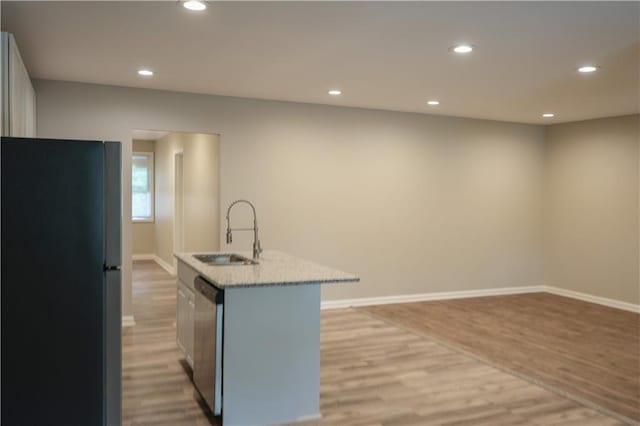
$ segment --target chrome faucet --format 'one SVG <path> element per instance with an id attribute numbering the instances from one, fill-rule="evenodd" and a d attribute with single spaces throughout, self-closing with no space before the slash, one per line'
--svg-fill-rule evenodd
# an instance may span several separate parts
<path id="1" fill-rule="evenodd" d="M 253 259 L 258 259 L 260 254 L 263 251 L 258 237 L 258 228 L 257 221 L 256 212 L 255 208 L 252 203 L 246 200 L 241 199 L 233 202 L 229 207 L 227 211 L 226 218 L 227 222 L 226 241 L 229 245 L 232 241 L 232 231 L 254 231 L 253 255 Z M 233 206 L 242 202 L 248 204 L 252 208 L 254 221 L 254 225 L 253 228 L 238 228 L 232 229 L 230 225 L 230 212 Z"/>

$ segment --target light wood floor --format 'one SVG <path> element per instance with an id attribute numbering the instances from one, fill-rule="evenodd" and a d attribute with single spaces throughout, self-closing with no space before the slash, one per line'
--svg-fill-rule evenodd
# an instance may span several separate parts
<path id="1" fill-rule="evenodd" d="M 209 416 L 187 373 L 179 350 L 176 343 L 176 279 L 168 274 L 153 261 L 135 261 L 133 269 L 133 306 L 136 326 L 123 329 L 123 426 L 152 425 L 214 425 L 218 424 Z"/>
<path id="2" fill-rule="evenodd" d="M 617 420 L 446 347 L 432 340 L 393 325 L 362 311 L 347 309 L 322 312 L 321 346 L 321 409 L 324 419 L 303 425 L 377 426 L 428 425 L 558 425 L 603 426 L 624 424 Z M 219 425 L 219 421 L 210 416 L 197 395 L 183 366 L 175 341 L 176 281 L 152 262 L 135 262 L 134 267 L 134 310 L 136 326 L 123 330 L 123 416 L 125 425 Z"/>
<path id="3" fill-rule="evenodd" d="M 528 294 L 464 299 L 366 307 L 362 310 L 407 329 L 465 350 L 497 365 L 533 378 L 640 422 L 640 315 L 629 312 L 546 293 Z"/>

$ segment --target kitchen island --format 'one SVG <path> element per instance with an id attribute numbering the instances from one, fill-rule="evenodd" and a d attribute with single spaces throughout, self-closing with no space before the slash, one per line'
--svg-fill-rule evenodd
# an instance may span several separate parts
<path id="1" fill-rule="evenodd" d="M 319 404 L 320 374 L 320 284 L 354 283 L 360 280 L 356 276 L 276 251 L 265 251 L 256 264 L 230 265 L 210 265 L 197 260 L 192 253 L 179 253 L 175 255 L 178 261 L 179 292 L 194 295 L 198 294 L 194 286 L 197 277 L 201 277 L 224 293 L 222 325 L 221 404 L 223 425 L 266 425 L 316 419 L 320 417 Z M 178 318 L 178 343 L 195 372 L 209 367 L 194 362 L 193 339 L 194 313 L 189 324 L 188 314 L 181 316 L 179 299 Z M 243 256 L 250 258 L 252 254 L 240 252 Z"/>

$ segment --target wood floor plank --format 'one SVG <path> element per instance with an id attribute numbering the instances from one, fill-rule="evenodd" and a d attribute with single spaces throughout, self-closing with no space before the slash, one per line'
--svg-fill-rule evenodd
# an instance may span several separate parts
<path id="1" fill-rule="evenodd" d="M 299 425 L 370 426 L 464 425 L 526 425 L 541 426 L 547 424 L 621 425 L 621 422 L 450 349 L 433 341 L 356 310 L 323 311 L 321 319 L 321 420 L 303 423 Z M 193 387 L 188 369 L 176 345 L 175 311 L 176 307 L 176 281 L 153 262 L 134 262 L 133 276 L 134 310 L 136 325 L 123 331 L 123 417 L 125 426 L 154 425 L 205 426 L 220 425 L 220 420 L 212 416 Z"/>
<path id="2" fill-rule="evenodd" d="M 638 314 L 545 293 L 528 294 L 362 307 L 362 311 L 421 334 L 460 348 L 492 363 L 535 379 L 640 422 L 640 318 Z"/>

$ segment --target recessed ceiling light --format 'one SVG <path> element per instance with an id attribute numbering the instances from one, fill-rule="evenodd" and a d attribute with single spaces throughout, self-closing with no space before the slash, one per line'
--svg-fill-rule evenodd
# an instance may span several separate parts
<path id="1" fill-rule="evenodd" d="M 333 90 L 329 90 L 328 93 L 330 95 L 337 96 L 342 94 L 342 91 L 337 89 L 331 89 Z"/>
<path id="2" fill-rule="evenodd" d="M 152 70 L 146 69 L 141 69 L 137 71 L 138 75 L 145 77 L 150 77 L 154 75 L 154 73 Z"/>
<path id="3" fill-rule="evenodd" d="M 473 51 L 474 50 L 474 46 L 469 44 L 460 44 L 450 47 L 450 50 L 456 53 L 463 54 L 469 53 Z"/>
<path id="4" fill-rule="evenodd" d="M 553 113 L 544 113 L 543 112 L 542 117 L 547 118 L 551 118 L 555 116 L 555 114 Z"/>
<path id="5" fill-rule="evenodd" d="M 192 0 L 188 0 L 190 1 L 185 1 L 183 4 L 184 8 L 185 8 L 192 11 L 202 11 L 206 9 L 207 7 L 206 3 L 204 1 Z"/>
<path id="6" fill-rule="evenodd" d="M 594 65 L 584 65 L 586 66 L 582 66 L 577 70 L 581 73 L 592 73 L 598 70 L 599 67 Z"/>
<path id="7" fill-rule="evenodd" d="M 428 105 L 435 106 L 440 104 L 440 101 L 436 100 L 429 100 L 427 103 Z"/>

